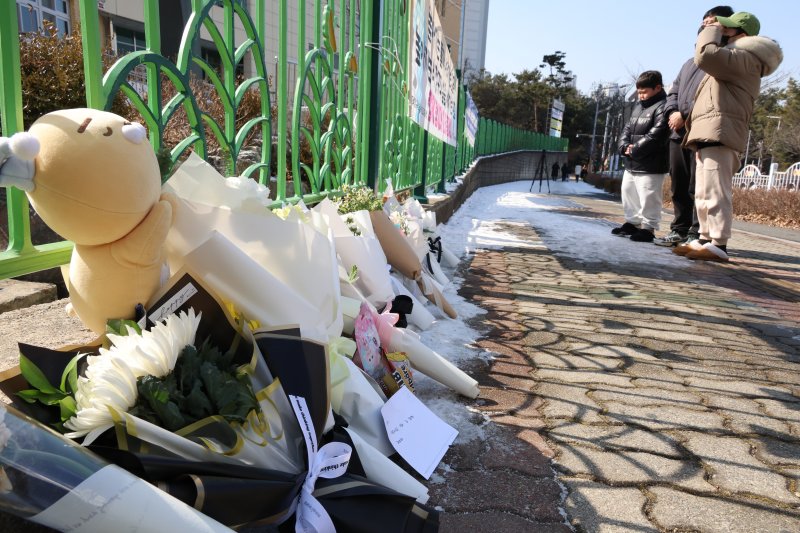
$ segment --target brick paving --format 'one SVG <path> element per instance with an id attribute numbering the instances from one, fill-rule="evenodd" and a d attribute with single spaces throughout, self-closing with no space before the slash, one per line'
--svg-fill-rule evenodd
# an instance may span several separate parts
<path id="1" fill-rule="evenodd" d="M 733 234 L 731 264 L 643 265 L 629 266 L 576 260 L 549 250 L 537 228 L 518 221 L 505 221 L 503 229 L 525 241 L 526 247 L 476 251 L 462 266 L 462 295 L 487 311 L 473 325 L 486 333 L 477 346 L 494 354 L 492 362 L 477 362 L 467 369 L 482 385 L 481 397 L 468 403 L 486 438 L 452 446 L 430 487 L 431 503 L 443 509 L 441 531 L 462 533 L 475 531 L 564 533 L 569 532 L 800 532 L 800 296 L 800 242 L 740 232 Z M 621 205 L 605 198 L 571 196 L 570 214 L 621 222 Z M 50 531 L 0 513 L 0 531 Z M 665 249 L 642 243 L 643 253 L 672 255 Z"/>
<path id="2" fill-rule="evenodd" d="M 444 460 L 450 467 L 442 483 L 432 485 L 432 502 L 443 507 L 442 532 L 484 531 L 503 532 L 534 531 L 639 532 L 650 531 L 711 532 L 800 531 L 800 243 L 736 230 L 731 243 L 731 264 L 641 265 L 633 266 L 587 263 L 551 252 L 533 226 L 509 220 L 503 229 L 531 246 L 477 251 L 464 268 L 461 294 L 487 311 L 476 325 L 487 331 L 478 346 L 494 353 L 494 361 L 470 368 L 483 390 L 472 406 L 489 419 L 485 441 L 454 446 Z M 621 222 L 619 202 L 579 196 L 564 197 L 584 207 L 569 212 Z M 642 243 L 642 253 L 670 253 L 665 249 Z"/>

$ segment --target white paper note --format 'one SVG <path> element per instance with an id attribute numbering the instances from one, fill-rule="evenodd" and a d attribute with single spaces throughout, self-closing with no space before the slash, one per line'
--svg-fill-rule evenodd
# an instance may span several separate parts
<path id="1" fill-rule="evenodd" d="M 438 417 L 405 387 L 402 387 L 386 402 L 381 411 L 390 441 L 397 452 L 419 473 L 426 479 L 429 478 L 458 434 L 456 430 Z"/>

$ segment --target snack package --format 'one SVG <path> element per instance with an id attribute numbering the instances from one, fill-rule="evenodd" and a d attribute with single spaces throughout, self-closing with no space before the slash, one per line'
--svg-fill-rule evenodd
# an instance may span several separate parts
<path id="1" fill-rule="evenodd" d="M 414 392 L 414 384 L 411 364 L 405 352 L 390 352 L 385 354 L 387 360 L 392 369 L 391 382 L 387 384 L 392 390 L 392 394 L 404 386 L 408 388 L 411 392 Z M 387 377 L 384 377 L 384 381 L 388 381 Z"/>
<path id="2" fill-rule="evenodd" d="M 354 333 L 357 349 L 353 357 L 353 362 L 378 383 L 383 391 L 388 397 L 391 393 L 384 378 L 387 377 L 393 382 L 391 375 L 393 371 L 381 347 L 378 331 L 368 304 L 362 303 L 359 313 L 355 320 Z"/>

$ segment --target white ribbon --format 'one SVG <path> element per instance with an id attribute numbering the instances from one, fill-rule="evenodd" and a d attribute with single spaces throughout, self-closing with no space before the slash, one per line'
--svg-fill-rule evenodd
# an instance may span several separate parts
<path id="1" fill-rule="evenodd" d="M 352 451 L 351 447 L 347 444 L 339 442 L 330 442 L 318 450 L 315 430 L 311 422 L 307 404 L 303 397 L 289 395 L 289 399 L 301 428 L 306 443 L 309 467 L 308 472 L 300 493 L 296 509 L 296 533 L 335 533 L 334 524 L 322 505 L 313 495 L 314 488 L 316 481 L 319 477 L 329 479 L 338 477 L 344 474 L 348 466 Z"/>

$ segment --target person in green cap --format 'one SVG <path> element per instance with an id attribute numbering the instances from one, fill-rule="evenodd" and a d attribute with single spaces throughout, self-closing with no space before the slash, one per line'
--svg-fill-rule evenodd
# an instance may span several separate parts
<path id="1" fill-rule="evenodd" d="M 760 88 L 761 78 L 775 72 L 784 57 L 780 46 L 771 39 L 759 36 L 760 23 L 754 14 L 738 11 L 729 17 L 718 16 L 700 32 L 696 43 L 694 61 L 706 74 L 698 87 L 693 108 L 686 125 L 687 131 L 683 145 L 695 151 L 696 167 L 695 203 L 698 218 L 700 238 L 673 248 L 673 253 L 697 260 L 724 262 L 729 260 L 727 244 L 731 234 L 733 217 L 732 202 L 732 178 L 740 165 L 740 156 L 746 149 L 748 126 Z"/>

